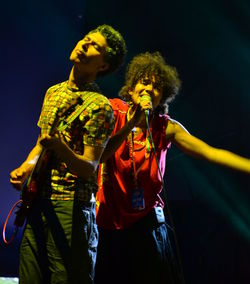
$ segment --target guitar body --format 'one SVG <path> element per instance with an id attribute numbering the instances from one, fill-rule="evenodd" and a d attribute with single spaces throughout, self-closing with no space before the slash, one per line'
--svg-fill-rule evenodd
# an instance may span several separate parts
<path id="1" fill-rule="evenodd" d="M 30 210 L 30 209 L 36 198 L 39 190 L 39 185 L 42 182 L 44 175 L 49 160 L 50 152 L 46 151 L 43 149 L 40 154 L 38 160 L 32 173 L 29 177 L 27 181 L 24 185 L 21 194 L 21 198 L 22 202 L 17 211 L 15 212 L 16 216 L 14 222 L 14 224 L 18 227 L 22 227 L 27 216 Z"/>
<path id="2" fill-rule="evenodd" d="M 22 227 L 30 210 L 32 205 L 37 197 L 38 192 L 40 188 L 38 186 L 44 177 L 45 169 L 49 160 L 48 155 L 49 151 L 42 150 L 40 154 L 37 162 L 34 168 L 32 173 L 29 177 L 27 181 L 24 185 L 21 192 L 21 199 L 16 202 L 12 207 L 4 223 L 3 232 L 3 240 L 6 245 L 11 244 L 15 238 L 19 227 Z M 15 228 L 13 232 L 11 237 L 7 240 L 5 233 L 8 222 L 13 211 L 16 214 L 14 222 Z M 39 174 L 39 169 L 40 171 L 42 167 L 44 170 L 42 175 Z"/>
<path id="3" fill-rule="evenodd" d="M 36 197 L 37 193 L 37 184 L 35 180 L 32 180 L 29 186 L 30 187 L 27 187 L 25 186 L 22 191 L 21 197 L 22 202 L 19 208 L 15 213 L 16 213 L 16 216 L 14 221 L 14 225 L 18 227 L 22 227 L 30 209 L 30 208 L 34 201 Z"/>
<path id="4" fill-rule="evenodd" d="M 21 204 L 18 209 L 15 213 L 16 215 L 14 223 L 17 227 L 22 227 L 29 212 L 31 207 L 35 200 L 38 194 L 39 188 L 43 182 L 45 178 L 45 174 L 48 163 L 50 159 L 51 153 L 50 151 L 46 151 L 43 147 L 31 174 L 23 187 L 21 194 Z M 57 114 L 57 116 L 50 129 L 49 133 L 50 137 L 54 135 L 59 125 L 62 121 L 62 117 L 69 112 L 72 112 L 72 108 L 74 108 L 80 102 L 76 100 L 77 101 L 72 101 L 72 103 L 67 110 L 64 110 Z"/>
<path id="5" fill-rule="evenodd" d="M 16 235 L 18 228 L 23 226 L 23 225 L 32 205 L 37 197 L 39 196 L 39 188 L 46 178 L 45 175 L 51 152 L 46 150 L 42 148 L 37 161 L 30 176 L 29 177 L 21 192 L 21 199 L 16 202 L 12 207 L 8 215 L 4 224 L 3 231 L 3 239 L 5 244 L 9 245 L 14 239 Z M 54 136 L 59 126 L 60 131 L 65 130 L 72 122 L 83 110 L 87 105 L 91 103 L 91 100 L 94 93 L 91 94 L 93 95 L 88 97 L 88 103 L 84 104 L 80 96 L 75 98 L 71 100 L 70 104 L 65 107 L 63 107 L 59 110 L 53 123 L 50 128 L 49 135 Z M 16 216 L 14 222 L 15 228 L 13 234 L 9 240 L 6 239 L 5 232 L 8 221 L 13 211 L 15 212 Z M 18 209 L 14 211 L 17 207 Z M 62 118 L 65 117 L 65 119 Z"/>

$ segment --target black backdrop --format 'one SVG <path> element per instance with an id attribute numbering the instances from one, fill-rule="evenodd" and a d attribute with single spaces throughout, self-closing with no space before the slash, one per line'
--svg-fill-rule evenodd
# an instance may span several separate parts
<path id="1" fill-rule="evenodd" d="M 176 100 L 170 105 L 170 115 L 181 122 L 190 132 L 214 146 L 227 149 L 249 158 L 250 85 L 249 81 L 250 65 L 250 3 L 246 0 L 237 1 L 205 0 L 148 1 L 144 0 L 108 1 L 93 0 L 85 1 L 75 0 L 29 1 L 14 1 L 2 4 L 1 27 L 1 108 L 0 116 L 2 129 L 1 142 L 0 186 L 1 194 L 0 221 L 1 229 L 9 209 L 20 195 L 8 185 L 9 172 L 22 162 L 35 142 L 39 131 L 36 125 L 45 91 L 50 85 L 67 79 L 71 66 L 68 59 L 71 50 L 78 39 L 91 28 L 104 23 L 110 24 L 119 29 L 124 36 L 128 46 L 127 63 L 135 54 L 146 51 L 161 51 L 169 64 L 176 66 L 183 82 L 182 90 Z M 173 145 L 168 156 L 165 178 L 170 209 L 173 216 L 182 255 L 185 276 L 187 283 L 250 283 L 250 273 L 248 268 L 250 248 L 250 177 L 242 174 L 187 157 Z M 18 233 L 18 237 L 8 249 L 0 241 L 0 275 L 17 275 L 18 248 L 21 237 Z M 107 97 L 116 97 L 123 80 L 125 70 L 124 66 L 117 74 L 97 80 Z"/>

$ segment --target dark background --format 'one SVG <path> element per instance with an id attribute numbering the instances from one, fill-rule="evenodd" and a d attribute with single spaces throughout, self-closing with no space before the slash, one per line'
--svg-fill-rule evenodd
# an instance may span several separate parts
<path id="1" fill-rule="evenodd" d="M 45 91 L 51 85 L 67 79 L 71 66 L 68 57 L 76 42 L 90 29 L 104 23 L 111 24 L 123 34 L 128 46 L 127 62 L 136 54 L 147 51 L 160 51 L 170 65 L 176 66 L 183 83 L 182 90 L 170 107 L 170 115 L 179 121 L 192 133 L 215 147 L 224 148 L 249 158 L 250 84 L 250 2 L 232 0 L 156 1 L 138 0 L 114 1 L 89 0 L 17 1 L 2 3 L 0 21 L 1 25 L 1 105 L 0 118 L 2 130 L 1 141 L 0 187 L 1 197 L 0 218 L 1 230 L 8 211 L 20 195 L 9 184 L 9 172 L 20 164 L 34 145 L 38 134 L 37 122 Z M 187 284 L 222 283 L 250 283 L 250 176 L 209 164 L 186 156 L 173 145 L 168 156 L 165 178 L 169 207 L 174 220 L 182 257 L 185 277 Z M 6 248 L 0 240 L 0 276 L 17 275 L 18 249 L 21 235 L 21 231 L 12 245 Z M 124 66 L 119 72 L 98 81 L 106 96 L 115 97 L 123 82 L 125 69 Z M 8 236 L 13 228 L 11 221 L 7 229 Z"/>

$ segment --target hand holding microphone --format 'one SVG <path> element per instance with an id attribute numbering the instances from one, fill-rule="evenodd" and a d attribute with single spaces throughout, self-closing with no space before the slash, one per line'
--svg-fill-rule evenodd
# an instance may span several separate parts
<path id="1" fill-rule="evenodd" d="M 152 105 L 152 101 L 150 95 L 147 93 L 145 91 L 143 95 L 142 93 L 139 97 L 138 95 L 138 100 L 134 112 L 131 116 L 131 118 L 133 121 L 135 127 L 145 128 L 146 126 L 146 121 L 148 120 L 150 112 L 151 112 L 153 108 Z"/>
<path id="2" fill-rule="evenodd" d="M 151 112 L 153 108 L 152 103 L 152 102 L 151 98 L 149 94 L 145 94 L 141 96 L 140 101 L 140 105 L 142 110 L 144 110 L 146 116 L 148 117 L 150 112 Z"/>

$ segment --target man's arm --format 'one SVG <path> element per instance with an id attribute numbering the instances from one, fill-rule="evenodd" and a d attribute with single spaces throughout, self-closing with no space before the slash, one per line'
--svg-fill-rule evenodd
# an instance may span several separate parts
<path id="1" fill-rule="evenodd" d="M 250 159 L 245 158 L 223 149 L 219 149 L 211 146 L 207 144 L 201 140 L 192 135 L 178 122 L 173 120 L 169 120 L 167 125 L 166 132 L 167 139 L 175 144 L 179 148 L 184 152 L 189 155 L 195 157 L 220 165 L 250 174 Z"/>
<path id="2" fill-rule="evenodd" d="M 13 186 L 18 190 L 21 190 L 24 182 L 31 173 L 36 163 L 41 152 L 42 148 L 38 141 L 39 141 L 39 137 L 37 141 L 37 142 L 33 149 L 30 152 L 26 159 L 21 165 L 21 166 L 14 170 L 10 173 L 10 181 Z"/>
<path id="3" fill-rule="evenodd" d="M 76 154 L 67 144 L 57 137 L 51 137 L 47 135 L 42 137 L 40 141 L 41 145 L 48 149 L 53 150 L 58 157 L 67 164 L 71 172 L 84 179 L 87 180 L 91 177 L 96 170 L 100 160 L 102 154 L 105 147 L 96 146 L 84 145 L 84 151 L 83 155 Z"/>

